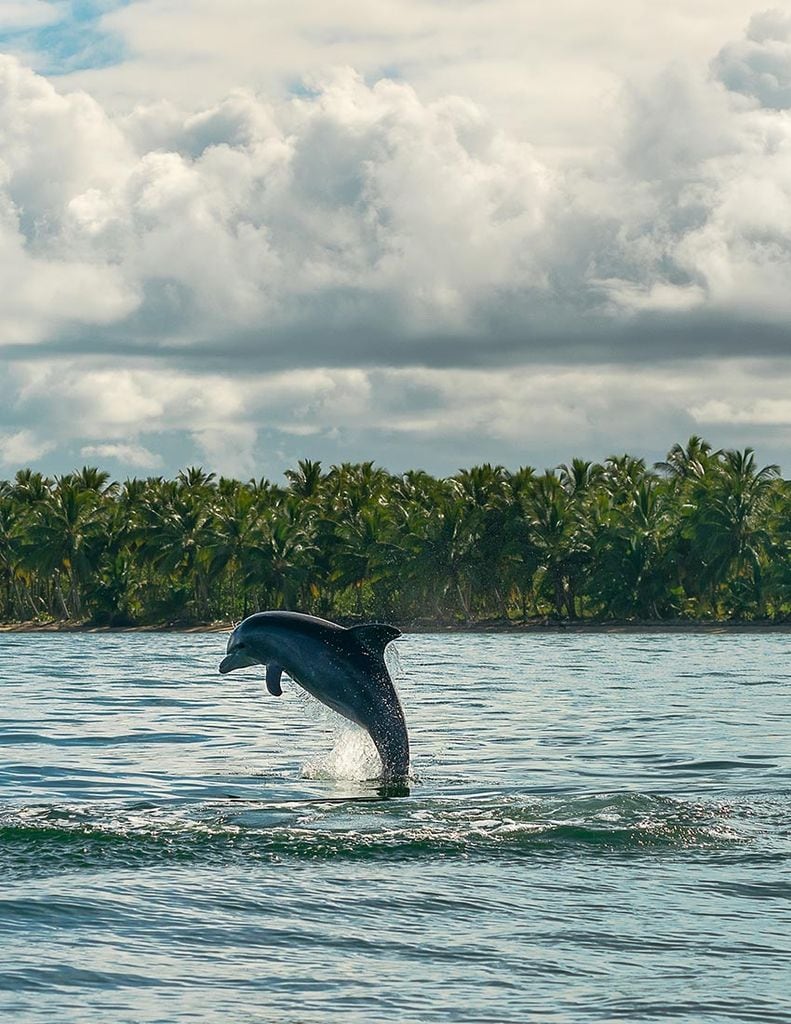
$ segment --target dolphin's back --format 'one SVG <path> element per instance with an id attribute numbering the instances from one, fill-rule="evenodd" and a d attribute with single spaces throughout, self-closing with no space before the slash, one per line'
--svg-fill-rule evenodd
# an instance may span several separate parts
<path id="1" fill-rule="evenodd" d="M 274 610 L 254 613 L 244 620 L 247 623 L 268 627 L 280 625 L 294 628 L 295 630 L 319 634 L 323 630 L 329 630 L 335 632 L 345 632 L 343 627 L 329 620 L 299 612 L 284 610 Z"/>

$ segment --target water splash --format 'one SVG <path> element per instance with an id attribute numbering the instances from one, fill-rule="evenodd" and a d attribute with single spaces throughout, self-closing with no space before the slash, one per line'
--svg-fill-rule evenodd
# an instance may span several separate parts
<path id="1" fill-rule="evenodd" d="M 354 725 L 344 723 L 335 725 L 335 742 L 331 751 L 307 763 L 301 768 L 302 778 L 365 782 L 375 780 L 381 775 L 381 762 L 373 742 L 364 730 Z"/>
<path id="2" fill-rule="evenodd" d="M 298 688 L 297 693 L 310 717 L 325 726 L 330 726 L 334 739 L 334 745 L 328 753 L 317 756 L 303 765 L 300 772 L 301 777 L 308 779 L 366 783 L 379 780 L 382 772 L 381 760 L 371 739 L 365 730 L 343 719 L 325 705 L 318 701 L 302 688 Z M 391 644 L 385 652 L 386 666 L 395 686 L 404 674 L 398 650 Z M 410 769 L 410 781 L 415 779 Z"/>
<path id="3" fill-rule="evenodd" d="M 395 644 L 390 644 L 386 649 L 384 653 L 385 664 L 395 688 L 398 690 L 398 683 L 405 675 L 399 651 Z"/>

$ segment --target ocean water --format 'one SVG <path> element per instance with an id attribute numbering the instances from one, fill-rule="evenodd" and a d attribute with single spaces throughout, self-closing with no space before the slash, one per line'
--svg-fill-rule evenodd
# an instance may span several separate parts
<path id="1" fill-rule="evenodd" d="M 226 638 L 220 634 L 0 634 L 3 667 L 0 747 L 0 1016 L 11 1022 L 253 1022 L 548 1022 L 791 1022 L 791 660 L 787 636 L 670 634 L 406 635 L 397 644 L 397 680 L 410 729 L 414 773 L 408 797 L 383 798 L 372 778 L 378 762 L 368 741 L 285 681 L 283 698 L 269 697 L 258 669 L 218 676 Z"/>

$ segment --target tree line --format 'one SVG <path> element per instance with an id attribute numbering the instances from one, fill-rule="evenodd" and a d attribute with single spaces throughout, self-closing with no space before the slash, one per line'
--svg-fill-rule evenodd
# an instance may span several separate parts
<path id="1" fill-rule="evenodd" d="M 189 623 L 239 619 L 260 608 L 290 608 L 341 620 L 376 618 L 407 624 L 468 624 L 493 620 L 787 620 L 791 615 L 791 482 L 782 479 L 776 466 L 759 467 L 753 449 L 717 451 L 695 436 L 652 467 L 631 455 L 613 456 L 600 463 L 577 459 L 548 471 L 483 464 L 440 479 L 418 469 L 396 476 L 370 462 L 324 466 L 306 459 L 286 472 L 283 485 L 262 478 L 241 482 L 189 467 L 172 480 L 159 477 L 112 482 L 106 472 L 90 467 L 52 479 L 26 468 L 0 484 L 0 621 L 63 620 L 113 625 Z"/>

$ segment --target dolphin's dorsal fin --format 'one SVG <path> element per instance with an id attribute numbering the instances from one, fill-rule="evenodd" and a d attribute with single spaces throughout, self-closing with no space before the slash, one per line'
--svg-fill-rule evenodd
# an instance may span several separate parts
<path id="1" fill-rule="evenodd" d="M 401 631 L 391 625 L 380 623 L 372 623 L 349 627 L 347 632 L 353 635 L 360 645 L 373 654 L 383 658 L 384 650 L 388 643 L 401 635 Z"/>
<path id="2" fill-rule="evenodd" d="M 269 662 L 266 666 L 266 684 L 268 692 L 272 695 L 277 696 L 282 696 L 281 677 L 283 670 L 282 666 L 273 662 Z"/>

